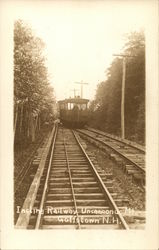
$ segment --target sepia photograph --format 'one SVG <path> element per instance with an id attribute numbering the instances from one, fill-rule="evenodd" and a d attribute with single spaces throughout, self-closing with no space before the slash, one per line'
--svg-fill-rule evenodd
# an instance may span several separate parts
<path id="1" fill-rule="evenodd" d="M 62 4 L 54 1 L 47 5 L 51 8 L 47 14 L 47 18 L 41 21 L 34 16 L 28 21 L 21 19 L 15 20 L 14 27 L 14 207 L 15 227 L 29 229 L 55 229 L 59 228 L 84 229 L 98 228 L 103 229 L 140 229 L 145 227 L 145 177 L 146 173 L 145 158 L 145 43 L 144 23 L 140 14 L 134 23 L 132 10 L 129 5 L 119 13 L 130 12 L 130 16 L 126 23 L 121 19 L 118 23 L 112 19 L 112 10 L 116 16 L 119 12 L 110 1 L 105 1 L 104 9 L 96 2 L 64 2 L 65 9 L 61 10 Z"/>
<path id="2" fill-rule="evenodd" d="M 10 1 L 6 1 L 10 9 L 12 24 L 9 28 L 10 32 L 12 62 L 10 71 L 12 75 L 10 109 L 8 113 L 12 112 L 12 118 L 9 123 L 12 128 L 10 140 L 12 151 L 10 173 L 12 179 L 10 209 L 12 228 L 16 235 L 26 232 L 39 235 L 43 233 L 60 234 L 64 231 L 69 234 L 76 235 L 82 231 L 97 236 L 97 232 L 101 232 L 105 235 L 111 233 L 129 233 L 146 235 L 147 226 L 150 222 L 149 217 L 154 210 L 150 211 L 150 203 L 156 201 L 155 207 L 158 203 L 157 198 L 153 199 L 149 190 L 149 185 L 158 170 L 154 167 L 157 163 L 149 150 L 150 143 L 154 139 L 149 139 L 150 127 L 157 117 L 153 117 L 152 110 L 152 96 L 150 92 L 156 93 L 156 82 L 149 79 L 150 61 L 151 57 L 149 53 L 150 41 L 158 41 L 148 37 L 153 18 L 154 8 L 158 1 L 117 1 L 113 0 L 97 1 L 72 0 L 68 1 L 34 1 L 14 1 L 15 5 Z M 132 245 L 129 249 L 138 249 L 144 245 L 143 241 L 136 248 Z M 157 180 L 150 186 L 155 190 Z M 159 214 L 155 212 L 157 220 Z M 154 104 L 158 100 L 154 98 Z M 154 192 L 154 198 L 158 195 Z M 115 241 L 114 235 L 111 241 Z M 147 245 L 147 249 L 153 249 Z M 154 153 L 156 148 L 154 144 Z"/>

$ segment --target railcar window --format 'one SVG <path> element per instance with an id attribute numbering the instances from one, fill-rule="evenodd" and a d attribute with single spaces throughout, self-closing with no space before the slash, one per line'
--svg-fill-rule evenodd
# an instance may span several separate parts
<path id="1" fill-rule="evenodd" d="M 86 110 L 87 106 L 86 104 L 81 104 L 81 108 L 79 109 L 83 110 Z"/>
<path id="2" fill-rule="evenodd" d="M 62 109 L 69 110 L 73 110 L 75 106 L 78 107 L 79 110 L 86 110 L 87 108 L 87 104 L 86 103 L 82 104 L 72 103 L 64 103 L 60 105 L 61 110 Z"/>
<path id="3" fill-rule="evenodd" d="M 74 106 L 74 104 L 72 103 L 68 103 L 68 110 L 72 110 Z"/>

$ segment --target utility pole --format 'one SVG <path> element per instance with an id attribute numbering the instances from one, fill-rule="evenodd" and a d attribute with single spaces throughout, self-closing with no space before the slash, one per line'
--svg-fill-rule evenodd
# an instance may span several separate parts
<path id="1" fill-rule="evenodd" d="M 82 81 L 80 82 L 75 82 L 76 84 L 80 84 L 81 86 L 81 98 L 83 98 L 83 85 L 88 85 L 90 83 L 85 83 Z"/>
<path id="2" fill-rule="evenodd" d="M 123 54 L 115 54 L 112 56 L 119 56 L 123 58 L 123 67 L 122 82 L 121 98 L 121 138 L 124 139 L 125 139 L 125 87 L 126 71 L 126 59 L 129 57 L 134 57 L 136 56 L 132 56 Z"/>
<path id="3" fill-rule="evenodd" d="M 78 91 L 78 89 L 77 89 L 73 88 L 75 89 L 70 90 L 74 92 L 74 99 L 76 96 L 76 91 Z"/>

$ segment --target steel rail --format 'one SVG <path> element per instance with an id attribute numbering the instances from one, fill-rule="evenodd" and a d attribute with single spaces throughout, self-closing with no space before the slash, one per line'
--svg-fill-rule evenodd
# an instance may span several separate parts
<path id="1" fill-rule="evenodd" d="M 63 135 L 64 146 L 65 152 L 67 165 L 69 176 L 71 187 L 73 197 L 75 210 L 75 214 L 77 219 L 78 227 L 78 229 L 82 228 L 80 226 L 80 222 L 78 213 L 76 200 L 74 191 L 72 179 L 70 166 L 68 156 L 66 145 L 65 140 L 64 132 L 62 129 Z"/>
<path id="2" fill-rule="evenodd" d="M 105 146 L 109 147 L 110 148 L 115 152 L 126 160 L 130 162 L 138 168 L 138 170 L 145 174 L 145 169 L 144 169 L 141 167 L 135 162 L 126 156 L 118 150 L 114 148 L 110 145 L 107 143 L 96 138 L 92 138 L 94 137 L 78 129 L 77 130 L 78 132 L 87 136 L 87 137 L 91 137 L 90 138 L 97 141 L 101 143 Z"/>
<path id="3" fill-rule="evenodd" d="M 122 225 L 123 229 L 129 230 L 129 228 L 119 209 L 113 199 L 107 188 L 106 189 L 105 185 L 102 180 L 94 166 L 87 154 L 80 142 L 78 138 L 77 137 L 76 133 L 73 131 L 72 131 L 77 142 L 85 156 L 90 165 L 91 166 L 96 178 L 101 186 L 105 194 L 106 198 L 108 198 L 110 206 L 114 209 L 113 210 L 117 212 L 116 214 L 120 221 Z"/>
<path id="4" fill-rule="evenodd" d="M 52 143 L 55 130 L 55 126 L 53 126 L 53 128 L 48 139 L 45 143 L 43 153 L 42 151 L 42 156 L 37 170 L 35 174 L 34 178 L 31 184 L 23 205 L 22 210 L 20 213 L 17 220 L 16 224 L 16 228 L 21 229 L 25 229 L 28 227 L 31 214 L 30 212 L 28 213 L 23 213 L 22 211 L 32 211 L 40 184 L 40 181 L 41 177 L 43 174 L 46 162 Z"/>
<path id="5" fill-rule="evenodd" d="M 120 138 L 116 136 L 110 135 L 102 131 L 96 131 L 96 130 L 92 128 L 86 127 L 85 130 L 87 130 L 91 132 L 93 132 L 99 135 L 101 135 L 105 137 L 119 142 L 129 146 L 135 149 L 144 153 L 145 153 L 145 149 L 141 148 L 142 146 L 139 147 L 139 146 L 133 144 L 126 139 L 120 139 Z"/>
<path id="6" fill-rule="evenodd" d="M 42 208 L 43 210 L 45 200 L 46 194 L 48 187 L 48 183 L 50 172 L 52 161 L 54 150 L 56 138 L 58 129 L 58 125 L 56 124 L 54 136 L 52 146 L 51 153 L 50 157 L 49 164 L 47 172 L 47 176 L 46 177 L 43 191 L 41 200 L 40 205 L 40 206 L 39 210 L 42 211 Z M 39 212 L 37 218 L 36 222 L 35 229 L 39 229 L 41 224 L 42 214 L 40 213 Z"/>

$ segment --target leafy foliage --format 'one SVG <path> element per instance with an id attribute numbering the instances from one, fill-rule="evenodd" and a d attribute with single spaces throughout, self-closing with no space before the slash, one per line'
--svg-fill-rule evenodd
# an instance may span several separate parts
<path id="1" fill-rule="evenodd" d="M 141 30 L 141 32 L 134 32 L 127 35 L 127 41 L 123 49 L 123 54 L 130 55 L 134 57 L 127 57 L 126 62 L 126 74 L 125 97 L 125 127 L 126 137 L 137 141 L 144 144 L 145 132 L 145 41 L 144 34 Z M 96 96 L 91 107 L 95 102 L 96 107 L 91 113 L 91 121 L 93 117 L 93 125 L 108 132 L 120 135 L 121 131 L 121 94 L 122 72 L 122 58 L 115 58 L 106 73 L 107 80 L 101 82 L 98 86 Z"/>
<path id="2" fill-rule="evenodd" d="M 55 104 L 54 91 L 49 82 L 48 77 L 47 69 L 45 65 L 45 59 L 43 53 L 44 44 L 41 39 L 36 37 L 33 33 L 30 27 L 25 24 L 21 20 L 15 21 L 14 32 L 14 98 L 15 108 L 18 104 L 19 110 L 21 110 L 23 104 L 23 109 L 20 113 L 22 112 L 20 119 L 20 115 L 18 112 L 18 126 L 21 122 L 24 128 L 25 127 L 24 120 L 26 121 L 28 118 L 28 127 L 30 127 L 31 120 L 37 116 L 42 117 L 44 112 L 46 120 L 46 112 L 48 117 L 53 112 L 53 108 Z M 24 121 L 20 122 L 20 120 L 21 119 Z"/>

